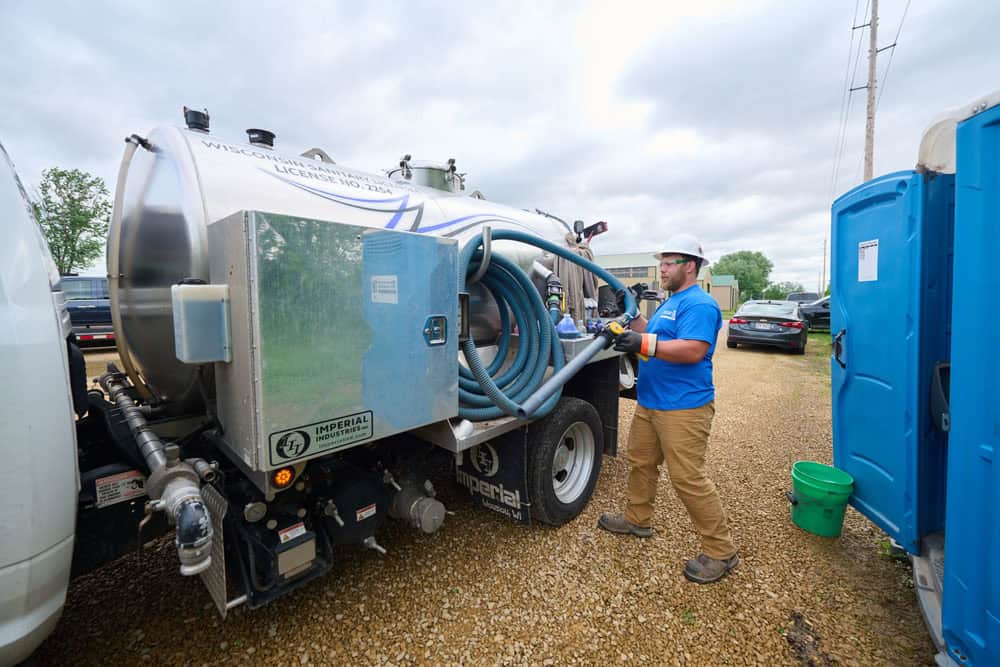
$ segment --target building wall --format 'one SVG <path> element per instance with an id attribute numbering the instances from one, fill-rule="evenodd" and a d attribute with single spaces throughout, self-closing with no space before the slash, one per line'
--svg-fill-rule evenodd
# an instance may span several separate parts
<path id="1" fill-rule="evenodd" d="M 652 266 L 621 267 L 605 269 L 628 287 L 638 282 L 646 283 L 651 290 L 660 291 L 659 278 L 659 264 Z M 711 268 L 705 267 L 699 272 L 697 284 L 700 288 L 713 295 Z M 650 318 L 660 304 L 652 301 L 642 301 L 640 305 L 640 313 Z M 598 277 L 597 282 L 599 287 L 607 283 Z M 664 298 L 669 297 L 669 293 L 663 293 Z"/>
<path id="2" fill-rule="evenodd" d="M 713 286 L 711 292 L 711 296 L 715 299 L 722 310 L 734 310 L 736 305 L 736 298 L 735 289 L 731 286 Z"/>

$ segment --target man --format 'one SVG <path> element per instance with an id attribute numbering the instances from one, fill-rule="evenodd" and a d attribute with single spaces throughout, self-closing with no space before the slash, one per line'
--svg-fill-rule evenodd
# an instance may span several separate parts
<path id="1" fill-rule="evenodd" d="M 684 575 L 699 584 L 717 581 L 738 564 L 739 559 L 717 489 L 705 472 L 706 451 L 714 413 L 714 387 L 712 379 L 712 357 L 721 323 L 721 313 L 713 298 L 697 286 L 698 270 L 708 263 L 695 236 L 680 233 L 669 240 L 663 251 L 657 254 L 662 287 L 673 294 L 661 305 L 649 320 L 639 316 L 616 341 L 615 349 L 640 355 L 639 376 L 637 390 L 638 404 L 629 434 L 627 457 L 631 467 L 627 487 L 627 502 L 624 514 L 602 514 L 598 526 L 611 532 L 649 538 L 660 465 L 665 461 L 673 487 L 684 504 L 702 541 L 703 553 L 685 564 Z"/>

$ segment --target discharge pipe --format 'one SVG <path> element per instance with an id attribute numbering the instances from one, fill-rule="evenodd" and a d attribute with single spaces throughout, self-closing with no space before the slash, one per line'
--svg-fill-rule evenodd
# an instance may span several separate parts
<path id="1" fill-rule="evenodd" d="M 122 413 L 150 471 L 145 490 L 153 502 L 149 503 L 153 510 L 165 512 L 176 533 L 175 542 L 181 566 L 181 575 L 190 576 L 202 572 L 211 566 L 213 531 L 211 517 L 200 492 L 200 478 L 196 466 L 207 472 L 202 464 L 209 465 L 203 461 L 193 466 L 187 461 L 180 459 L 180 449 L 175 445 L 165 445 L 149 426 L 141 409 L 129 395 L 130 384 L 126 376 L 109 366 L 109 371 L 99 378 L 99 383 Z"/>
<path id="2" fill-rule="evenodd" d="M 460 344 L 469 368 L 459 365 L 459 416 L 470 421 L 481 421 L 509 415 L 525 420 L 546 416 L 560 398 L 562 386 L 598 352 L 610 344 L 610 335 L 602 335 L 566 365 L 563 350 L 550 315 L 531 279 L 519 266 L 496 252 L 492 252 L 485 272 L 480 270 L 485 263 L 483 249 L 493 240 L 512 240 L 530 244 L 569 260 L 596 274 L 617 290 L 624 290 L 627 309 L 622 323 L 630 321 L 638 312 L 634 295 L 616 278 L 600 266 L 552 242 L 515 230 L 486 230 L 468 243 L 461 250 L 460 266 L 463 270 L 460 289 L 466 290 L 466 276 L 480 276 L 480 281 L 498 303 L 501 320 L 501 332 L 496 356 L 488 366 L 483 364 L 471 337 Z M 511 342 L 511 315 L 518 327 L 518 349 L 512 363 L 501 373 Z M 540 388 L 544 375 L 551 363 L 555 374 Z"/>

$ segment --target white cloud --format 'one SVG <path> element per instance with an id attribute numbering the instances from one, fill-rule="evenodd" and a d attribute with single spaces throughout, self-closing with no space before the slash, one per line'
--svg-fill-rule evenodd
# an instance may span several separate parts
<path id="1" fill-rule="evenodd" d="M 695 230 L 713 258 L 740 249 L 761 250 L 775 262 L 773 278 L 816 285 L 829 223 L 830 199 L 859 180 L 863 129 L 863 91 L 854 95 L 839 180 L 830 186 L 853 8 L 845 3 L 732 2 L 592 2 L 580 5 L 519 2 L 490 6 L 435 2 L 239 4 L 109 2 L 7 5 L 0 30 L 5 56 L 0 62 L 0 135 L 26 183 L 37 183 L 42 168 L 56 166 L 89 170 L 113 184 L 126 135 L 162 124 L 179 124 L 181 105 L 209 108 L 215 134 L 239 140 L 248 126 L 276 131 L 279 145 L 299 151 L 319 145 L 339 162 L 371 171 L 392 167 L 404 152 L 425 160 L 455 157 L 471 188 L 512 206 L 546 209 L 568 219 L 609 220 L 612 232 L 595 240 L 596 252 L 644 251 L 673 231 Z M 991 91 L 1000 62 L 993 35 L 1000 11 L 992 2 L 928 0 L 911 6 L 881 99 L 876 134 L 876 174 L 913 167 L 921 131 L 937 113 Z M 905 1 L 881 2 L 881 45 L 895 36 Z M 878 75 L 883 78 L 889 52 L 882 53 Z M 864 84 L 863 60 L 855 86 Z"/>

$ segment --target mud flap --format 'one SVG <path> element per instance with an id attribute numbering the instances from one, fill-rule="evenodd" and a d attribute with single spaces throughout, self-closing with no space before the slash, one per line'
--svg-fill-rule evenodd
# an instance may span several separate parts
<path id="1" fill-rule="evenodd" d="M 228 605 L 226 575 L 223 521 L 227 511 L 228 504 L 224 497 L 210 484 L 206 484 L 201 488 L 202 497 L 210 513 L 213 531 L 212 562 L 209 568 L 199 574 L 223 619 L 227 617 Z"/>
<path id="2" fill-rule="evenodd" d="M 483 507 L 516 522 L 531 523 L 530 500 L 528 495 L 527 472 L 527 442 L 525 428 L 519 428 L 500 437 L 477 445 L 463 452 L 461 462 L 456 468 L 456 481 L 468 490 L 474 501 Z"/>

